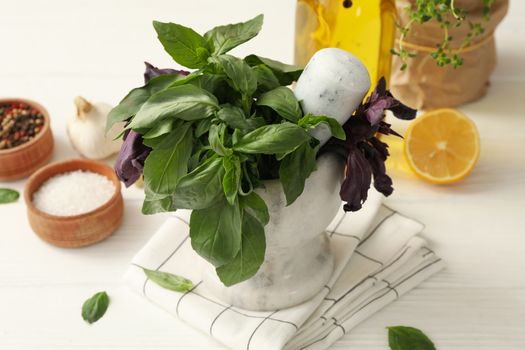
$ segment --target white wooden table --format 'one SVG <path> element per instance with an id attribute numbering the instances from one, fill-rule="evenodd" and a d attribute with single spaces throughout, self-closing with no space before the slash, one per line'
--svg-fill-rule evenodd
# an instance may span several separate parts
<path id="1" fill-rule="evenodd" d="M 483 350 L 525 349 L 525 118 L 523 106 L 525 99 L 524 39 L 525 1 L 512 0 L 509 15 L 498 31 L 499 64 L 488 97 L 460 108 L 475 120 L 482 137 L 481 159 L 473 175 L 457 186 L 439 187 L 429 185 L 403 173 L 394 174 L 396 189 L 388 204 L 427 223 L 425 235 L 448 265 L 447 269 L 360 325 L 336 344 L 335 349 L 388 349 L 385 326 L 403 324 L 421 328 L 433 339 L 440 350 L 468 349 Z M 262 12 L 266 15 L 264 29 L 258 39 L 234 52 L 240 55 L 253 52 L 291 62 L 293 49 L 294 1 L 214 0 L 172 1 L 123 0 L 117 1 L 93 0 L 3 1 L 0 12 L 0 96 L 21 96 L 37 100 L 46 106 L 51 114 L 56 141 L 55 161 L 76 156 L 66 138 L 64 121 L 74 113 L 73 98 L 77 93 L 89 99 L 116 103 L 132 87 L 141 85 L 144 59 L 160 66 L 172 66 L 171 60 L 158 43 L 151 25 L 153 19 L 184 23 L 202 31 L 215 25 L 244 20 Z M 110 239 L 92 247 L 74 250 L 59 249 L 42 242 L 33 234 L 26 221 L 24 202 L 0 206 L 0 349 L 223 349 L 220 345 L 128 292 L 122 285 L 120 278 L 131 258 L 163 221 L 163 215 L 144 217 L 139 214 L 141 193 L 133 188 L 124 191 L 126 208 L 124 224 Z M 79 315 L 83 300 L 99 290 L 108 290 L 113 301 L 105 317 L 93 326 L 86 325 Z M 22 190 L 25 181 L 0 184 Z"/>

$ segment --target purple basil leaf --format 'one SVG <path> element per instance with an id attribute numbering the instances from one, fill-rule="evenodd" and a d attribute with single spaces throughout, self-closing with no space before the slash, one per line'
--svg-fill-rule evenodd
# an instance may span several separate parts
<path id="1" fill-rule="evenodd" d="M 372 145 L 373 149 L 369 162 L 371 167 L 374 179 L 374 187 L 381 193 L 386 196 L 392 195 L 393 191 L 393 184 L 392 180 L 386 173 L 385 162 L 389 155 L 388 149 L 388 145 L 382 142 L 376 138 L 370 139 L 370 144 Z"/>
<path id="2" fill-rule="evenodd" d="M 162 75 L 171 74 L 188 75 L 190 72 L 182 70 L 177 70 L 168 68 L 162 69 L 160 69 L 147 62 L 144 62 L 146 67 L 144 74 L 144 79 L 146 84 L 150 79 Z"/>
<path id="3" fill-rule="evenodd" d="M 384 117 L 384 111 L 392 106 L 395 101 L 396 100 L 392 97 L 385 96 L 378 99 L 373 103 L 371 103 L 365 113 L 367 118 L 371 125 L 375 125 L 379 123 Z"/>
<path id="4" fill-rule="evenodd" d="M 409 107 L 397 100 L 396 99 L 394 105 L 389 108 L 389 109 L 394 115 L 396 117 L 399 119 L 406 120 L 411 120 L 415 118 L 417 113 L 417 110 Z"/>
<path id="5" fill-rule="evenodd" d="M 402 138 L 402 135 L 401 135 L 392 129 L 391 128 L 391 124 L 381 121 L 378 125 L 378 132 L 383 134 L 386 135 L 393 135 Z"/>
<path id="6" fill-rule="evenodd" d="M 376 86 L 374 90 L 371 95 L 371 98 L 377 98 L 385 95 L 387 91 L 386 86 L 386 79 L 383 77 L 381 77 Z"/>
<path id="7" fill-rule="evenodd" d="M 369 164 L 362 151 L 356 147 L 354 147 L 350 150 L 347 161 L 345 176 L 340 192 L 340 196 L 343 201 L 347 202 L 344 206 L 344 211 L 356 211 L 362 208 L 362 202 L 366 201 L 371 182 L 372 171 Z"/>
<path id="8" fill-rule="evenodd" d="M 142 135 L 132 130 L 130 130 L 125 137 L 124 141 L 115 164 L 115 171 L 119 179 L 128 187 L 137 181 L 142 174 L 145 160 L 151 151 L 151 149 L 143 144 L 142 139 Z"/>
<path id="9" fill-rule="evenodd" d="M 346 135 L 346 143 L 348 147 L 350 147 L 368 139 L 374 136 L 377 131 L 378 126 L 372 126 L 369 122 L 364 115 L 354 115 L 347 121 L 343 127 L 345 131 Z"/>
<path id="10" fill-rule="evenodd" d="M 395 116 L 400 119 L 407 120 L 414 119 L 417 111 L 405 105 L 395 98 L 386 88 L 386 80 L 382 77 L 378 82 L 374 90 L 365 102 L 365 103 L 360 106 L 356 113 L 356 115 L 364 114 L 372 125 L 375 125 L 381 121 L 384 117 L 384 110 L 391 110 Z"/>
<path id="11" fill-rule="evenodd" d="M 359 210 L 366 199 L 373 178 L 375 188 L 381 193 L 388 197 L 393 191 L 392 180 L 386 173 L 385 162 L 389 155 L 387 144 L 379 140 L 376 136 L 378 132 L 387 135 L 401 136 L 391 128 L 391 124 L 384 122 L 385 110 L 390 110 L 398 118 L 408 120 L 414 118 L 417 111 L 406 106 L 396 99 L 386 88 L 386 80 L 381 78 L 370 96 L 358 108 L 343 126 L 347 139 L 343 141 L 332 138 L 321 148 L 320 152 L 332 152 L 342 155 L 346 155 L 347 163 L 345 178 L 340 191 L 341 199 L 347 202 L 344 206 L 344 211 L 354 211 Z"/>

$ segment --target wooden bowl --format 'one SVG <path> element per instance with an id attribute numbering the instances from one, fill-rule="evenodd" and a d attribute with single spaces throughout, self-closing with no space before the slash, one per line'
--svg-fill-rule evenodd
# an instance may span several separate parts
<path id="1" fill-rule="evenodd" d="M 18 102 L 28 104 L 41 112 L 44 117 L 44 122 L 43 129 L 31 140 L 19 146 L 5 150 L 0 150 L 0 181 L 10 181 L 26 177 L 30 175 L 38 169 L 45 165 L 51 157 L 54 146 L 54 142 L 50 126 L 49 114 L 45 108 L 36 102 L 30 100 L 18 98 L 6 98 L 0 100 L 0 104 L 14 102 Z"/>
<path id="2" fill-rule="evenodd" d="M 83 159 L 73 159 L 50 164 L 39 170 L 30 177 L 25 186 L 24 197 L 26 203 L 28 219 L 33 231 L 44 240 L 57 246 L 71 248 L 89 245 L 100 241 L 110 236 L 120 225 L 123 215 L 123 202 L 120 182 L 112 168 L 101 162 Z M 32 200 L 33 194 L 46 180 L 55 175 L 76 170 L 82 170 L 94 172 L 105 176 L 112 181 L 115 187 L 115 193 L 105 204 L 87 213 L 73 216 L 56 216 L 45 213 L 36 208 Z"/>

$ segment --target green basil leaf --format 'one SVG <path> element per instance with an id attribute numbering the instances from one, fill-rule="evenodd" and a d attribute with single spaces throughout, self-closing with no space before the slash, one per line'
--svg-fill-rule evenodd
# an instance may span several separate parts
<path id="1" fill-rule="evenodd" d="M 234 205 L 240 185 L 241 179 L 241 163 L 238 157 L 234 156 L 229 157 L 223 157 L 223 166 L 225 170 L 223 181 L 223 187 L 226 198 L 229 204 Z"/>
<path id="2" fill-rule="evenodd" d="M 150 215 L 159 213 L 175 211 L 176 210 L 172 205 L 172 200 L 171 196 L 165 196 L 167 197 L 156 199 L 150 199 L 146 198 L 143 203 L 141 211 L 145 215 Z"/>
<path id="3" fill-rule="evenodd" d="M 146 160 L 144 166 L 144 172 L 145 186 L 153 192 L 157 194 L 170 194 L 174 192 L 179 181 L 187 172 L 188 161 L 191 155 L 192 147 L 192 136 L 191 123 L 185 123 L 178 128 L 174 130 L 168 135 L 164 139 L 149 155 Z"/>
<path id="4" fill-rule="evenodd" d="M 258 90 L 261 92 L 266 92 L 275 89 L 281 85 L 272 70 L 265 65 L 260 64 L 253 67 L 253 71 L 256 77 L 258 86 Z"/>
<path id="5" fill-rule="evenodd" d="M 268 154 L 287 153 L 293 151 L 302 144 L 308 141 L 310 137 L 304 129 L 295 124 L 289 122 L 285 122 L 280 124 L 274 124 L 263 126 L 241 137 L 234 147 L 234 150 L 242 153 L 263 154 Z"/>
<path id="6" fill-rule="evenodd" d="M 303 192 L 306 180 L 316 168 L 316 150 L 311 147 L 309 143 L 305 143 L 294 151 L 285 156 L 281 162 L 279 170 L 279 177 L 282 184 L 288 205 L 292 204 L 300 195 Z"/>
<path id="7" fill-rule="evenodd" d="M 280 85 L 286 86 L 297 80 L 301 74 L 303 70 L 302 68 L 298 66 L 285 64 L 271 59 L 255 55 L 249 55 L 244 59 L 251 67 L 258 65 L 263 64 L 272 70 L 272 71 L 279 81 Z"/>
<path id="8" fill-rule="evenodd" d="M 388 327 L 388 331 L 389 345 L 392 350 L 435 350 L 435 347 L 431 340 L 420 330 L 412 327 L 398 326 L 393 327 Z"/>
<path id="9" fill-rule="evenodd" d="M 344 140 L 346 139 L 346 135 L 343 128 L 336 119 L 330 117 L 324 116 L 319 116 L 308 114 L 302 118 L 298 121 L 298 125 L 308 130 L 316 128 L 319 124 L 323 123 L 329 126 L 331 132 L 333 136 L 339 139 Z"/>
<path id="10" fill-rule="evenodd" d="M 251 118 L 247 119 L 244 113 L 241 108 L 235 106 L 227 105 L 222 105 L 217 114 L 217 117 L 224 122 L 229 126 L 234 129 L 239 129 L 245 131 L 251 131 L 265 124 L 261 118 Z"/>
<path id="11" fill-rule="evenodd" d="M 223 189 L 222 182 L 224 174 L 224 169 L 222 163 L 222 159 L 218 157 L 214 157 L 208 159 L 192 171 L 180 179 L 172 198 L 174 208 L 185 209 L 201 209 L 206 208 L 214 204 L 223 194 Z"/>
<path id="12" fill-rule="evenodd" d="M 209 135 L 209 142 L 212 150 L 216 153 L 222 156 L 227 156 L 232 154 L 232 150 L 224 146 L 224 137 L 226 126 L 225 124 L 218 125 L 214 124 L 210 126 Z"/>
<path id="13" fill-rule="evenodd" d="M 169 290 L 183 293 L 188 291 L 192 289 L 194 285 L 192 281 L 183 277 L 176 275 L 170 273 L 143 268 L 145 275 L 152 281 L 161 287 Z"/>
<path id="14" fill-rule="evenodd" d="M 161 135 L 154 138 L 147 138 L 149 139 L 143 138 L 143 140 L 142 141 L 144 145 L 149 147 L 153 149 L 157 148 L 164 140 L 165 139 L 165 135 Z"/>
<path id="15" fill-rule="evenodd" d="M 217 91 L 222 84 L 225 84 L 225 77 L 221 75 L 215 74 L 203 74 L 198 77 L 192 80 L 190 83 L 215 95 Z"/>
<path id="16" fill-rule="evenodd" d="M 255 217 L 264 227 L 269 221 L 270 217 L 267 206 L 263 199 L 255 192 L 252 192 L 248 195 L 239 197 L 240 201 L 241 207 L 244 211 L 245 215 L 247 213 Z"/>
<path id="17" fill-rule="evenodd" d="M 230 79 L 229 83 L 235 90 L 244 95 L 251 96 L 257 88 L 257 80 L 255 75 L 250 66 L 241 59 L 230 55 L 221 55 L 212 61 L 216 63 L 223 69 L 226 76 Z"/>
<path id="18" fill-rule="evenodd" d="M 281 116 L 286 119 L 293 122 L 297 122 L 302 116 L 302 111 L 298 101 L 292 91 L 286 87 L 282 86 L 267 92 L 260 96 L 257 101 L 257 105 L 262 106 L 266 106 L 271 108 Z"/>
<path id="19" fill-rule="evenodd" d="M 217 275 L 225 286 L 230 286 L 248 279 L 252 277 L 256 274 L 264 260 L 266 245 L 264 228 L 258 220 L 248 213 L 244 212 L 242 223 L 242 238 L 241 247 L 238 253 L 232 261 L 216 268 Z"/>
<path id="20" fill-rule="evenodd" d="M 180 120 L 170 119 L 165 119 L 159 123 L 151 129 L 145 134 L 143 135 L 143 139 L 153 139 L 164 135 L 169 133 L 173 130 L 182 125 L 183 121 L 179 119 Z"/>
<path id="21" fill-rule="evenodd" d="M 213 49 L 213 55 L 220 55 L 227 52 L 245 42 L 248 41 L 257 35 L 261 29 L 263 22 L 263 15 L 259 15 L 254 18 L 246 22 L 226 25 L 216 27 L 205 33 L 204 37 Z"/>
<path id="22" fill-rule="evenodd" d="M 106 292 L 103 291 L 95 294 L 90 298 L 85 301 L 82 307 L 82 311 L 81 313 L 82 317 L 87 323 L 91 324 L 97 321 L 102 317 L 103 317 L 108 307 L 109 303 L 109 298 Z"/>
<path id="23" fill-rule="evenodd" d="M 114 124 L 128 119 L 136 114 L 144 103 L 154 94 L 167 88 L 176 81 L 179 81 L 187 77 L 180 75 L 161 75 L 150 80 L 147 84 L 142 87 L 131 90 L 125 98 L 115 107 L 110 111 L 107 117 L 106 127 L 106 131 L 110 129 Z"/>
<path id="24" fill-rule="evenodd" d="M 211 115 L 218 109 L 218 103 L 215 97 L 208 92 L 193 85 L 183 85 L 170 88 L 152 95 L 142 106 L 127 128 L 138 129 L 151 128 L 157 125 L 158 122 L 167 118 L 176 118 L 189 121 L 207 118 Z"/>
<path id="25" fill-rule="evenodd" d="M 176 62 L 186 67 L 198 69 L 204 67 L 207 63 L 207 59 L 210 54 L 208 48 L 208 44 L 206 40 L 192 29 L 175 23 L 165 23 L 154 21 L 153 25 L 157 33 L 159 39 L 167 53 L 171 55 Z"/>
<path id="26" fill-rule="evenodd" d="M 233 133 L 232 134 L 232 145 L 235 146 L 238 142 L 243 133 L 239 130 L 241 129 L 235 129 Z"/>
<path id="27" fill-rule="evenodd" d="M 20 195 L 16 190 L 5 188 L 0 188 L 0 204 L 5 204 L 15 202 L 17 201 Z"/>
<path id="28" fill-rule="evenodd" d="M 205 118 L 207 119 L 202 119 L 196 122 L 196 126 L 194 132 L 194 134 L 196 138 L 200 138 L 200 137 L 208 132 L 211 126 L 212 122 L 213 121 L 209 118 Z"/>
<path id="29" fill-rule="evenodd" d="M 190 219 L 190 236 L 193 249 L 200 255 L 215 266 L 220 266 L 229 262 L 236 256 L 240 249 L 241 245 L 241 228 L 242 224 L 240 208 L 237 200 L 232 206 L 225 199 L 206 209 L 193 210 Z"/>

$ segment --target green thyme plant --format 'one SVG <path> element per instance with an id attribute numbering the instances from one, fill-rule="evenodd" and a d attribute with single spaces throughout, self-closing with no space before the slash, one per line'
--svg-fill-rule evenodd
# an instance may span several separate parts
<path id="1" fill-rule="evenodd" d="M 119 175 L 128 186 L 139 176 L 135 169 L 142 158 L 146 197 L 141 211 L 146 214 L 192 208 L 190 223 L 190 236 L 193 249 L 216 267 L 217 274 L 223 283 L 228 286 L 246 280 L 255 274 L 264 260 L 265 248 L 264 226 L 269 222 L 267 204 L 253 191 L 267 179 L 280 179 L 288 204 L 292 204 L 303 191 L 305 182 L 314 169 L 319 142 L 307 132 L 321 123 L 327 123 L 334 136 L 344 139 L 345 133 L 337 121 L 326 116 L 305 115 L 293 93 L 288 87 L 303 71 L 299 68 L 254 55 L 240 58 L 227 54 L 228 51 L 256 36 L 261 28 L 263 20 L 262 14 L 247 22 L 216 27 L 202 35 L 180 24 L 153 22 L 154 27 L 164 48 L 177 63 L 195 71 L 164 71 L 161 76 L 150 70 L 146 77 L 150 79 L 145 86 L 132 90 L 108 116 L 108 128 L 118 121 L 127 121 L 126 139 L 116 166 Z"/>
<path id="2" fill-rule="evenodd" d="M 397 24 L 400 32 L 400 37 L 397 46 L 391 49 L 391 53 L 399 57 L 402 62 L 400 69 L 403 70 L 407 69 L 409 59 L 417 55 L 416 51 L 409 51 L 405 46 L 405 41 L 410 32 L 411 28 L 414 23 L 423 24 L 433 20 L 438 22 L 443 31 L 443 38 L 441 42 L 437 43 L 435 51 L 430 53 L 431 57 L 435 60 L 438 66 L 443 67 L 451 64 L 455 68 L 459 67 L 463 64 L 463 60 L 460 54 L 461 50 L 471 45 L 473 39 L 483 34 L 485 30 L 483 22 L 473 22 L 468 20 L 468 14 L 466 10 L 456 7 L 454 0 L 416 0 L 414 4 L 406 9 L 408 14 L 409 21 L 404 25 Z M 453 51 L 450 45 L 452 38 L 450 34 L 450 29 L 454 27 L 459 27 L 465 25 L 469 25 L 469 30 L 463 39 L 461 46 L 457 49 Z M 490 9 L 495 0 L 481 0 L 483 7 L 483 19 L 486 23 L 490 18 Z"/>

